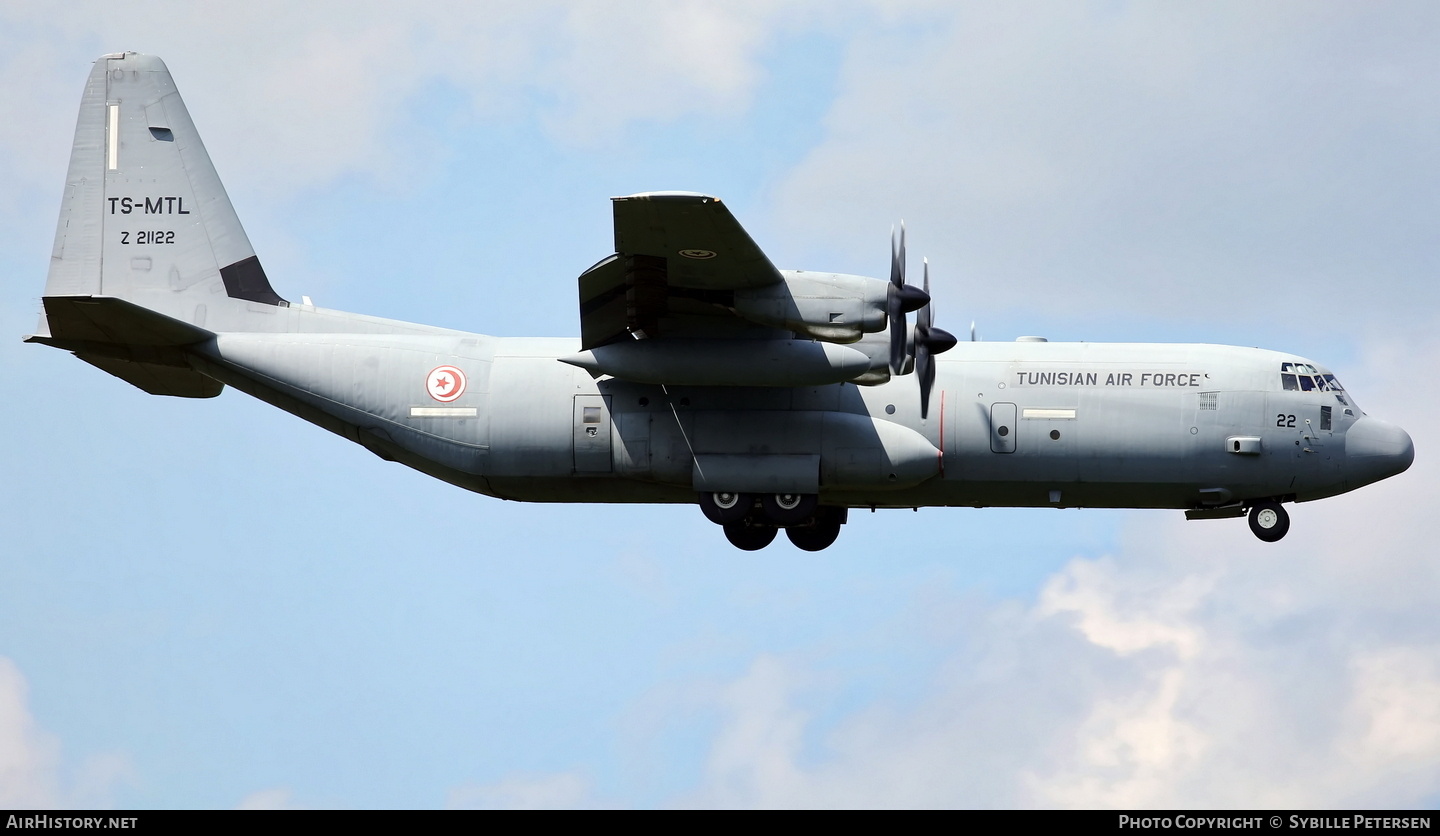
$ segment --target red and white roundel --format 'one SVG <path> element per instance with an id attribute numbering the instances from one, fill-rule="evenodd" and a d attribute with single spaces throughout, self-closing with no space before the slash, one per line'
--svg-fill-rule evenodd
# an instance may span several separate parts
<path id="1" fill-rule="evenodd" d="M 459 398 L 463 393 L 466 387 L 466 376 L 459 368 L 449 365 L 444 365 L 436 368 L 428 374 L 426 382 L 427 390 L 433 399 L 443 403 L 449 403 Z"/>

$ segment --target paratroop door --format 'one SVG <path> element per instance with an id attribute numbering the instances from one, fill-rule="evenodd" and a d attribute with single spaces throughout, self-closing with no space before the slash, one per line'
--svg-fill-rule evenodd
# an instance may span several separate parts
<path id="1" fill-rule="evenodd" d="M 1016 450 L 1017 420 L 1017 406 L 1013 403 L 994 403 L 991 408 L 991 424 L 990 431 L 992 451 L 998 453 L 1012 453 Z"/>

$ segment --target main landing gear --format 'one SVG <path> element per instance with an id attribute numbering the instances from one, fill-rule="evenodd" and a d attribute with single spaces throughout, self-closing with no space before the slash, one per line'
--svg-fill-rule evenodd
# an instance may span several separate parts
<path id="1" fill-rule="evenodd" d="M 1251 504 L 1248 521 L 1250 528 L 1257 538 L 1266 542 L 1276 542 L 1283 538 L 1289 530 L 1290 523 L 1288 513 L 1281 504 L 1272 500 L 1262 500 Z"/>
<path id="2" fill-rule="evenodd" d="M 771 494 L 759 495 L 729 492 L 704 492 L 698 497 L 701 510 L 709 520 L 722 526 L 727 539 L 738 548 L 749 551 L 760 550 L 774 541 L 780 528 L 784 528 L 793 545 L 805 551 L 820 551 L 834 543 L 848 517 L 848 509 L 819 505 L 818 496 L 811 494 Z"/>

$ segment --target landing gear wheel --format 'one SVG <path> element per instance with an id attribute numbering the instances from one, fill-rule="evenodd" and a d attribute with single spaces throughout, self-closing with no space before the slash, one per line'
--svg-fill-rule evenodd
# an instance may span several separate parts
<path id="1" fill-rule="evenodd" d="M 777 528 L 771 525 L 761 524 L 749 524 L 743 520 L 738 522 L 727 523 L 723 526 L 725 535 L 731 544 L 740 549 L 748 551 L 754 551 L 762 549 L 769 545 L 777 537 Z"/>
<path id="2" fill-rule="evenodd" d="M 1288 531 L 1290 523 L 1287 511 L 1278 503 L 1269 500 L 1252 504 L 1249 515 L 1249 526 L 1256 537 L 1265 542 L 1276 542 L 1283 538 Z"/>
<path id="3" fill-rule="evenodd" d="M 789 526 L 804 523 L 814 515 L 818 502 L 818 496 L 814 494 L 786 493 L 782 494 L 766 494 L 761 497 L 761 504 L 767 519 L 779 526 Z"/>
<path id="4" fill-rule="evenodd" d="M 821 507 L 817 511 L 811 524 L 800 526 L 793 526 L 786 529 L 787 535 L 793 545 L 802 550 L 814 552 L 820 551 L 832 545 L 837 539 L 846 516 L 843 509 L 831 507 Z"/>
<path id="5" fill-rule="evenodd" d="M 750 512 L 753 506 L 753 497 L 748 494 L 733 492 L 701 492 L 698 502 L 702 511 L 709 520 L 719 525 L 727 525 L 742 521 Z"/>

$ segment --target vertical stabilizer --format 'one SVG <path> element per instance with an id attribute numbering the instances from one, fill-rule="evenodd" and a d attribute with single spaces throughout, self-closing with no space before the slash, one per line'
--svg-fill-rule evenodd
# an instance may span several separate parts
<path id="1" fill-rule="evenodd" d="M 206 306 L 234 304 L 233 300 L 271 305 L 288 305 L 274 292 L 233 209 L 165 64 L 157 57 L 129 52 L 104 56 L 95 63 L 83 94 L 46 289 L 45 297 L 92 296 L 117 297 L 184 322 L 204 326 Z M 41 325 L 52 331 L 58 322 Z"/>

